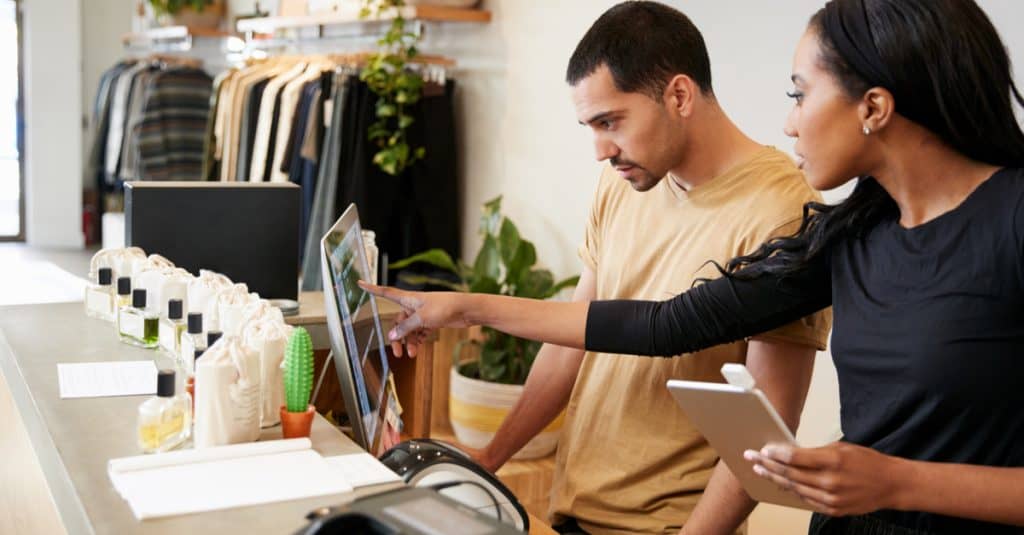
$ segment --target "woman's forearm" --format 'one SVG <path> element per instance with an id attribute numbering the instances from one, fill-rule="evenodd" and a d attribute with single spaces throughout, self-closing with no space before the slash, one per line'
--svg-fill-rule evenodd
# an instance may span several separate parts
<path id="1" fill-rule="evenodd" d="M 633 301 L 553 302 L 484 294 L 468 294 L 459 299 L 458 312 L 464 323 L 487 326 L 520 337 L 563 346 L 611 353 L 668 356 L 691 352 L 764 332 L 827 307 L 832 303 L 827 269 L 821 265 L 812 265 L 797 273 L 784 277 L 764 276 L 749 280 L 724 277 L 701 285 L 666 301 Z"/>
<path id="2" fill-rule="evenodd" d="M 519 337 L 579 349 L 585 348 L 585 334 L 589 302 L 557 302 L 484 294 L 467 294 L 461 311 L 466 322 L 471 325 L 483 325 Z"/>
<path id="3" fill-rule="evenodd" d="M 407 315 L 388 333 L 391 340 L 401 339 L 421 329 L 483 325 L 520 337 L 567 347 L 610 353 L 663 356 L 679 355 L 761 333 L 825 308 L 832 304 L 828 264 L 818 259 L 794 273 L 743 278 L 724 277 L 703 284 L 666 301 L 627 301 L 553 302 L 487 294 L 435 293 L 411 292 L 359 282 L 363 289 L 401 305 Z"/>
<path id="4" fill-rule="evenodd" d="M 750 279 L 724 277 L 704 283 L 666 301 L 594 301 L 587 313 L 585 343 L 588 350 L 614 353 L 665 356 L 688 353 L 762 333 L 826 308 L 831 305 L 831 288 L 827 265 L 820 261 L 787 276 L 764 275 Z"/>
<path id="5" fill-rule="evenodd" d="M 912 511 L 920 511 L 996 523 L 1024 526 L 1024 468 L 1010 468 L 904 460 L 896 478 L 897 492 L 895 498 L 897 509 Z"/>

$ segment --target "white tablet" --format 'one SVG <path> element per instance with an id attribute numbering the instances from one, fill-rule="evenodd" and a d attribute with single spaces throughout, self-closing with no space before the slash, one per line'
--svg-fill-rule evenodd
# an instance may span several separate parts
<path id="1" fill-rule="evenodd" d="M 756 501 L 804 509 L 812 509 L 793 492 L 782 489 L 774 483 L 755 474 L 753 470 L 753 463 L 743 458 L 744 450 L 759 450 L 768 443 L 781 443 L 796 444 L 793 435 L 773 407 L 760 390 L 727 384 L 674 380 L 669 380 L 666 385 L 675 399 L 695 426 L 700 431 L 739 480 L 748 494 Z"/>

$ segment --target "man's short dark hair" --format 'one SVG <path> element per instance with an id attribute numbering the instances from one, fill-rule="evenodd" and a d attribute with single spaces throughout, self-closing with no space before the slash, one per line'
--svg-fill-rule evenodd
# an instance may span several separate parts
<path id="1" fill-rule="evenodd" d="M 568 64 L 565 80 L 573 86 L 603 65 L 608 66 L 617 89 L 624 92 L 641 92 L 660 102 L 666 85 L 673 76 L 684 74 L 692 78 L 705 95 L 713 95 L 709 58 L 702 34 L 685 14 L 666 5 L 649 1 L 627 1 L 612 7 L 598 18 L 579 42 Z"/>

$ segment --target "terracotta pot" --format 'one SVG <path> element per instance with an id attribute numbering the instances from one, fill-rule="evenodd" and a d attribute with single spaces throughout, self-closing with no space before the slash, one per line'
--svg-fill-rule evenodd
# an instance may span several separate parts
<path id="1" fill-rule="evenodd" d="M 312 405 L 308 405 L 308 409 L 304 412 L 295 413 L 287 411 L 286 406 L 282 405 L 280 408 L 280 417 L 282 428 L 283 438 L 287 439 L 292 438 L 301 438 L 310 436 L 312 422 L 315 414 L 315 407 Z"/>

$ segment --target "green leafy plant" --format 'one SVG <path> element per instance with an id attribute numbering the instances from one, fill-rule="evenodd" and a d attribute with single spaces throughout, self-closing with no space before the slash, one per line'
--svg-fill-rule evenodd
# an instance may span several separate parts
<path id="1" fill-rule="evenodd" d="M 483 243 L 472 265 L 455 261 L 443 250 L 433 249 L 390 264 L 391 269 L 400 269 L 418 262 L 426 263 L 453 273 L 457 276 L 458 282 L 420 275 L 401 275 L 402 279 L 412 284 L 433 284 L 460 291 L 506 295 L 537 299 L 547 299 L 578 283 L 579 277 L 575 276 L 556 282 L 550 270 L 536 268 L 537 257 L 535 245 L 521 236 L 515 224 L 501 213 L 501 196 L 483 204 L 479 230 Z M 465 376 L 498 383 L 517 384 L 524 383 L 541 344 L 508 335 L 485 327 L 482 331 L 483 340 L 466 342 L 457 348 L 457 354 L 468 344 L 476 346 L 479 350 L 479 358 L 460 363 L 458 356 L 454 359 L 460 373 Z"/>
<path id="2" fill-rule="evenodd" d="M 379 17 L 386 12 L 395 15 L 387 32 L 378 42 L 379 50 L 369 58 L 359 76 L 378 97 L 375 110 L 377 121 L 369 126 L 367 134 L 369 139 L 377 144 L 379 150 L 373 157 L 373 163 L 390 175 L 397 175 L 425 156 L 425 147 L 410 148 L 407 138 L 407 129 L 415 120 L 406 110 L 420 99 L 424 82 L 419 74 L 406 68 L 408 64 L 418 53 L 416 46 L 420 36 L 407 30 L 400 8 L 404 5 L 404 0 L 364 0 L 360 14 L 360 18 Z"/>
<path id="3" fill-rule="evenodd" d="M 309 405 L 313 382 L 314 369 L 312 341 L 308 332 L 303 327 L 296 327 L 288 339 L 285 351 L 283 378 L 285 393 L 286 408 L 288 412 L 298 413 L 305 412 Z"/>
<path id="4" fill-rule="evenodd" d="M 148 0 L 157 14 L 176 14 L 186 7 L 188 7 L 197 12 L 202 12 L 206 6 L 213 4 L 213 0 Z"/>

